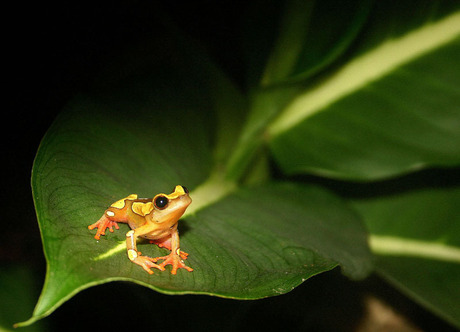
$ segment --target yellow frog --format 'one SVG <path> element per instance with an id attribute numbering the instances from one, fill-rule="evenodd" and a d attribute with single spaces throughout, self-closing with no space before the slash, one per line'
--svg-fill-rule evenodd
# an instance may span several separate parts
<path id="1" fill-rule="evenodd" d="M 190 272 L 194 270 L 186 265 L 183 260 L 187 259 L 188 254 L 180 250 L 179 244 L 178 221 L 192 201 L 186 187 L 177 185 L 171 194 L 157 194 L 153 199 L 149 198 L 139 198 L 135 193 L 112 204 L 98 221 L 87 227 L 91 230 L 98 227 L 95 239 L 99 240 L 101 235 L 105 235 L 105 231 L 108 227 L 111 233 L 114 227 L 119 230 L 118 222 L 123 222 L 128 224 L 131 229 L 126 235 L 126 244 L 128 257 L 134 263 L 139 265 L 150 274 L 154 273 L 150 268 L 156 268 L 164 272 L 166 264 L 172 265 L 171 273 L 176 274 L 178 268 L 183 268 Z M 147 239 L 156 244 L 160 247 L 164 247 L 171 251 L 170 255 L 154 258 L 143 256 L 137 249 L 136 242 L 138 237 Z M 156 264 L 157 260 L 164 260 L 161 264 Z"/>

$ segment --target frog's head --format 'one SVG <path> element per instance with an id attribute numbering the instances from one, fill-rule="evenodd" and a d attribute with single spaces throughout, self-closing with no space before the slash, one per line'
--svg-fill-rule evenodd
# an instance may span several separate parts
<path id="1" fill-rule="evenodd" d="M 172 193 L 168 195 L 166 194 L 157 194 L 153 199 L 154 210 L 153 211 L 154 218 L 157 223 L 174 223 L 183 215 L 185 211 L 192 201 L 189 195 L 189 193 L 186 187 L 179 185 L 177 185 Z"/>

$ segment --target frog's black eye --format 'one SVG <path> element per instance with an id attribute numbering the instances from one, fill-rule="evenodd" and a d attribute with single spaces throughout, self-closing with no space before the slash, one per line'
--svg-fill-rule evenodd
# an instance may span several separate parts
<path id="1" fill-rule="evenodd" d="M 160 196 L 156 198 L 154 202 L 155 207 L 161 210 L 162 209 L 163 209 L 168 205 L 169 201 L 167 197 L 163 196 Z"/>

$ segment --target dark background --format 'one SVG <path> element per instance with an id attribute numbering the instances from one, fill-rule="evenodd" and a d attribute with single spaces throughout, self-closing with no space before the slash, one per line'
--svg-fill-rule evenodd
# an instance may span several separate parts
<path id="1" fill-rule="evenodd" d="M 3 176 L 0 254 L 0 269 L 6 271 L 17 266 L 25 266 L 32 275 L 33 302 L 38 298 L 44 279 L 46 266 L 30 188 L 30 174 L 34 157 L 41 139 L 57 114 L 74 95 L 85 92 L 104 65 L 129 46 L 155 34 L 156 23 L 153 18 L 162 10 L 186 32 L 203 43 L 236 82 L 242 86 L 244 70 L 241 64 L 238 46 L 239 38 L 237 24 L 245 1 L 119 1 L 105 5 L 78 1 L 46 2 L 16 2 L 5 10 L 4 37 L 6 100 L 2 118 L 2 172 Z M 451 330 L 449 326 L 415 304 L 375 276 L 357 284 L 342 277 L 338 269 L 311 279 L 287 295 L 256 301 L 236 301 L 203 296 L 166 296 L 136 285 L 118 282 L 92 288 L 77 295 L 44 320 L 49 331 L 103 330 L 128 328 L 147 329 L 174 327 L 201 330 L 233 330 L 253 327 L 274 329 L 325 331 L 352 331 L 366 313 L 363 300 L 370 295 L 378 298 L 417 326 L 429 331 Z"/>

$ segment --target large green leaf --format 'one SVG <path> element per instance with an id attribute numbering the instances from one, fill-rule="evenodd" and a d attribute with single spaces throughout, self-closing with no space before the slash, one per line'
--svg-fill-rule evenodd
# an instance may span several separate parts
<path id="1" fill-rule="evenodd" d="M 123 75 L 109 81 L 106 76 L 101 82 L 113 82 L 86 95 L 77 97 L 58 118 L 47 133 L 40 147 L 33 167 L 32 186 L 48 269 L 43 291 L 32 318 L 25 325 L 49 314 L 66 300 L 81 290 L 94 285 L 116 280 L 129 280 L 162 292 L 176 294 L 195 293 L 247 299 L 271 296 L 286 293 L 311 276 L 340 265 L 349 277 L 360 278 L 369 273 L 371 257 L 367 245 L 366 232 L 358 216 L 332 194 L 320 188 L 288 183 L 268 184 L 251 187 L 239 187 L 236 182 L 225 182 L 222 165 L 235 141 L 244 101 L 233 86 L 211 65 L 208 58 L 183 41 L 175 45 L 171 36 L 155 48 L 154 63 L 148 62 L 132 72 L 118 69 Z M 187 263 L 195 269 L 192 273 L 180 270 L 175 277 L 168 270 L 150 275 L 128 260 L 125 251 L 125 233 L 129 230 L 126 225 L 96 241 L 87 226 L 97 220 L 111 203 L 134 192 L 145 198 L 168 191 L 176 184 L 189 186 L 193 202 L 180 227 L 182 248 L 190 254 Z M 142 253 L 159 257 L 165 251 L 147 243 L 139 244 Z"/>
<path id="2" fill-rule="evenodd" d="M 369 180 L 386 178 L 426 167 L 459 165 L 460 159 L 460 91 L 460 69 L 456 62 L 460 52 L 460 16 L 459 7 L 447 2 L 439 2 L 436 6 L 431 1 L 416 4 L 418 9 L 410 19 L 402 14 L 413 12 L 414 2 L 405 1 L 397 6 L 390 3 L 380 3 L 374 6 L 360 35 L 345 53 L 331 50 L 335 64 L 332 68 L 329 62 L 306 68 L 304 80 L 292 81 L 296 74 L 290 75 L 282 68 L 272 68 L 271 72 L 286 72 L 285 76 L 276 73 L 277 80 L 271 84 L 252 87 L 251 111 L 238 147 L 229 162 L 230 176 L 239 176 L 235 171 L 244 169 L 259 146 L 267 142 L 276 160 L 286 174 L 312 173 L 329 177 L 358 180 Z M 283 40 L 295 39 L 304 34 L 304 30 L 281 26 L 280 30 L 288 34 L 274 46 L 281 49 L 276 57 L 286 57 L 285 61 L 289 61 L 290 54 L 297 51 L 286 46 Z M 321 70 L 322 74 L 310 78 L 307 73 L 311 70 Z M 283 65 L 283 60 L 270 62 L 270 66 Z M 362 20 L 363 15 L 356 15 L 356 21 Z M 326 15 L 313 11 L 312 15 Z M 300 11 L 294 15 L 306 15 Z M 353 21 L 349 24 L 361 25 Z M 305 73 L 299 72 L 300 78 Z"/>
<path id="3" fill-rule="evenodd" d="M 355 200 L 354 205 L 363 216 L 371 233 L 371 245 L 373 252 L 377 255 L 376 266 L 378 272 L 399 288 L 417 301 L 453 324 L 460 327 L 460 239 L 460 219 L 458 211 L 460 204 L 460 187 L 457 180 L 455 186 L 449 185 L 432 188 L 425 186 L 416 190 L 412 184 L 412 190 L 393 193 L 380 193 L 374 192 L 374 197 Z M 438 176 L 438 184 L 444 182 Z M 452 182 L 452 177 L 447 179 Z M 417 183 L 427 182 L 422 180 Z"/>
<path id="4" fill-rule="evenodd" d="M 285 171 L 290 173 L 311 172 L 328 176 L 361 180 L 382 178 L 433 165 L 452 165 L 460 163 L 460 89 L 460 68 L 457 64 L 457 59 L 460 55 L 460 13 L 457 12 L 433 22 L 427 22 L 395 38 L 386 40 L 354 58 L 322 82 L 298 95 L 269 129 L 270 145 L 277 160 Z"/>
<path id="5" fill-rule="evenodd" d="M 456 64 L 456 60 L 460 54 L 460 38 L 456 41 L 395 70 L 376 81 L 366 83 L 354 92 L 335 100 L 333 94 L 353 85 L 354 73 L 346 68 L 328 83 L 300 97 L 288 107 L 289 117 L 273 124 L 271 147 L 276 158 L 285 171 L 290 173 L 311 172 L 333 177 L 356 179 L 362 180 L 383 178 L 430 166 L 451 166 L 460 163 L 460 107 L 460 72 Z M 295 123 L 291 121 L 304 112 L 301 119 Z M 288 129 L 274 126 L 283 126 L 288 123 L 293 126 Z M 358 66 L 366 66 L 358 61 L 354 64 Z M 460 14 L 456 23 L 460 26 Z"/>
<path id="6" fill-rule="evenodd" d="M 150 126 L 152 130 L 139 130 L 151 117 L 138 115 L 133 122 L 118 113 L 103 112 L 104 106 L 86 101 L 63 114 L 50 130 L 43 143 L 34 166 L 34 195 L 48 266 L 47 280 L 33 320 L 48 314 L 64 301 L 82 289 L 104 282 L 116 280 L 130 280 L 166 293 L 203 293 L 235 298 L 258 298 L 285 293 L 309 277 L 342 264 L 345 273 L 353 277 L 362 277 L 368 272 L 370 257 L 367 249 L 365 231 L 358 218 L 332 195 L 318 188 L 310 188 L 291 184 L 269 185 L 236 191 L 232 194 L 215 201 L 220 189 L 225 191 L 227 187 L 214 179 L 190 194 L 198 207 L 183 223 L 182 247 L 190 253 L 189 264 L 196 270 L 192 273 L 181 272 L 175 277 L 168 272 L 156 272 L 152 277 L 128 260 L 124 251 L 126 227 L 97 241 L 86 226 L 98 219 L 111 202 L 132 192 L 147 196 L 163 191 L 178 183 L 185 184 L 194 190 L 209 169 L 210 160 L 199 123 L 205 121 L 199 114 L 193 113 L 183 117 L 186 125 L 174 115 L 161 123 L 163 129 Z M 160 250 L 144 243 L 139 250 L 153 256 L 160 256 Z M 188 126 L 195 129 L 183 130 Z"/>

